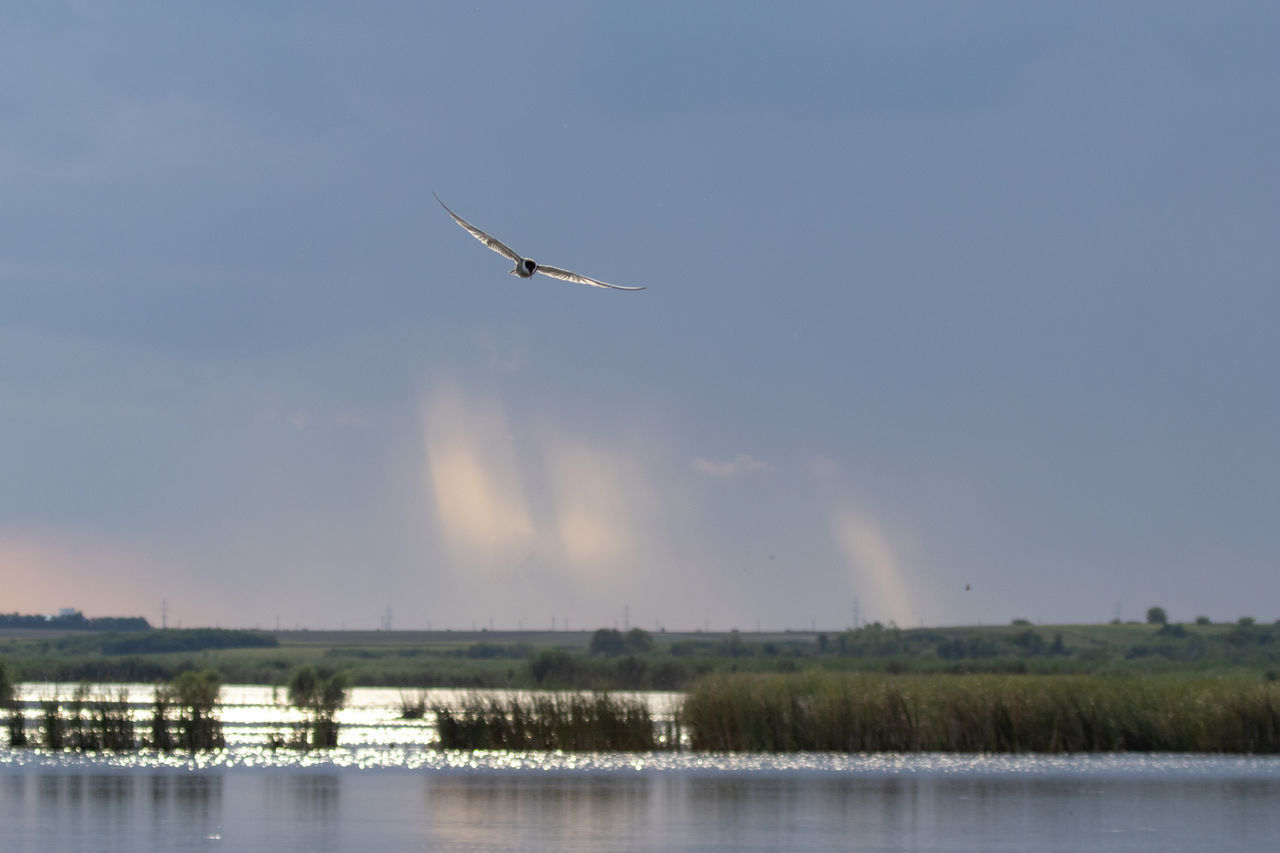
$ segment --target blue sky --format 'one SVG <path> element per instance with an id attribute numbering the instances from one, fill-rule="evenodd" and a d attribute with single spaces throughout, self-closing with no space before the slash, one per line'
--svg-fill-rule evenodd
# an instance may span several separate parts
<path id="1" fill-rule="evenodd" d="M 377 627 L 390 607 L 395 628 L 584 626 L 842 628 L 858 617 L 908 625 L 1111 620 L 1163 605 L 1174 619 L 1280 618 L 1280 400 L 1276 392 L 1280 193 L 1280 15 L 1264 4 L 552 3 L 532 9 L 506 4 L 43 4 L 8 16 L 0 41 L 0 531 L 1 611 L 139 615 L 183 625 Z M 533 258 L 646 291 L 625 293 L 506 275 L 507 264 L 455 227 L 431 196 Z"/>

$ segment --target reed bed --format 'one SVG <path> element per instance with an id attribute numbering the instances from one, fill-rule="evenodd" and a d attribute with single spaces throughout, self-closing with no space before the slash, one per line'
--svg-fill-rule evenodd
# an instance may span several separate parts
<path id="1" fill-rule="evenodd" d="M 1096 676 L 889 676 L 813 672 L 796 675 L 731 675 L 710 677 L 693 686 L 681 711 L 692 749 L 718 751 L 820 751 L 853 752 L 907 751 L 1033 753 L 1156 751 L 1207 753 L 1272 754 L 1280 752 L 1280 685 L 1247 679 L 1115 678 Z"/>
<path id="2" fill-rule="evenodd" d="M 434 707 L 441 748 L 452 749 L 553 750 L 582 752 L 595 751 L 651 751 L 662 747 L 649 711 L 643 701 L 618 699 L 607 694 L 584 695 L 570 694 L 537 696 L 526 700 L 513 698 L 505 702 L 492 698 L 472 697 L 459 712 L 442 706 Z"/>
<path id="3" fill-rule="evenodd" d="M 225 746 L 221 723 L 217 716 L 219 684 L 216 674 L 189 672 L 170 685 L 158 684 L 155 689 L 152 718 L 142 733 L 127 688 L 95 693 L 83 682 L 68 698 L 47 697 L 37 700 L 39 714 L 37 726 L 29 733 L 26 726 L 26 708 L 16 695 L 10 696 L 8 727 L 10 748 L 36 746 L 55 751 L 98 752 L 121 752 L 146 749 L 168 752 L 179 747 L 193 752 L 219 749 Z"/>

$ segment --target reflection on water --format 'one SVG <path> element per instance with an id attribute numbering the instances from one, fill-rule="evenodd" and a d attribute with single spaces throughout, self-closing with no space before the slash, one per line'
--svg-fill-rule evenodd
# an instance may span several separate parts
<path id="1" fill-rule="evenodd" d="M 1243 759 L 1244 772 L 1232 776 L 1230 759 L 1216 759 L 1217 773 L 1129 772 L 1019 773 L 1011 766 L 996 774 L 751 771 L 433 771 L 281 768 L 117 769 L 0 765 L 0 849 L 7 851 L 266 850 L 278 851 L 529 850 L 818 850 L 1027 851 L 1269 850 L 1280 835 L 1280 767 L 1263 774 Z"/>

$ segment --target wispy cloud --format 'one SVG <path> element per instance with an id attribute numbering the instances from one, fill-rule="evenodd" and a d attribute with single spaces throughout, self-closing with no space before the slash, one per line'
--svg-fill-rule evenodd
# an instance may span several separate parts
<path id="1" fill-rule="evenodd" d="M 488 565 L 517 559 L 536 545 L 537 531 L 526 496 L 517 453 L 506 414 L 500 405 L 467 399 L 452 388 L 441 393 L 427 405 L 424 414 L 428 478 L 434 498 L 438 528 L 455 563 Z"/>
<path id="2" fill-rule="evenodd" d="M 694 470 L 704 475 L 722 478 L 728 478 L 743 474 L 768 470 L 770 467 L 768 463 L 757 459 L 748 454 L 743 453 L 728 461 L 719 461 L 698 457 L 691 463 Z"/>
<path id="3" fill-rule="evenodd" d="M 853 575 L 853 586 L 875 610 L 886 613 L 901 624 L 907 624 L 913 609 L 898 552 L 881 523 L 868 513 L 846 506 L 835 513 L 832 520 L 831 531 L 836 544 Z"/>
<path id="4" fill-rule="evenodd" d="M 641 532 L 652 525 L 656 488 L 640 460 L 628 448 L 586 439 L 552 418 L 533 428 L 511 421 L 499 399 L 454 388 L 438 394 L 423 410 L 429 486 L 434 499 L 436 524 L 454 569 L 513 567 L 532 558 L 552 576 L 599 579 L 619 575 L 643 560 L 644 543 L 661 539 Z"/>

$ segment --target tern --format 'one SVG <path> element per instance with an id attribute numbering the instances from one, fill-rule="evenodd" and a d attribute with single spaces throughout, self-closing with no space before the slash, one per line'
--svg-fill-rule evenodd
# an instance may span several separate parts
<path id="1" fill-rule="evenodd" d="M 455 213 L 433 192 L 435 198 L 456 223 L 491 250 L 511 260 L 515 265 L 509 274 L 524 278 L 530 278 L 537 273 L 570 282 L 598 287 L 629 291 L 645 290 L 644 287 L 628 287 L 611 284 L 563 269 L 537 263 L 533 259 L 523 257 L 497 239 L 467 222 Z"/>

